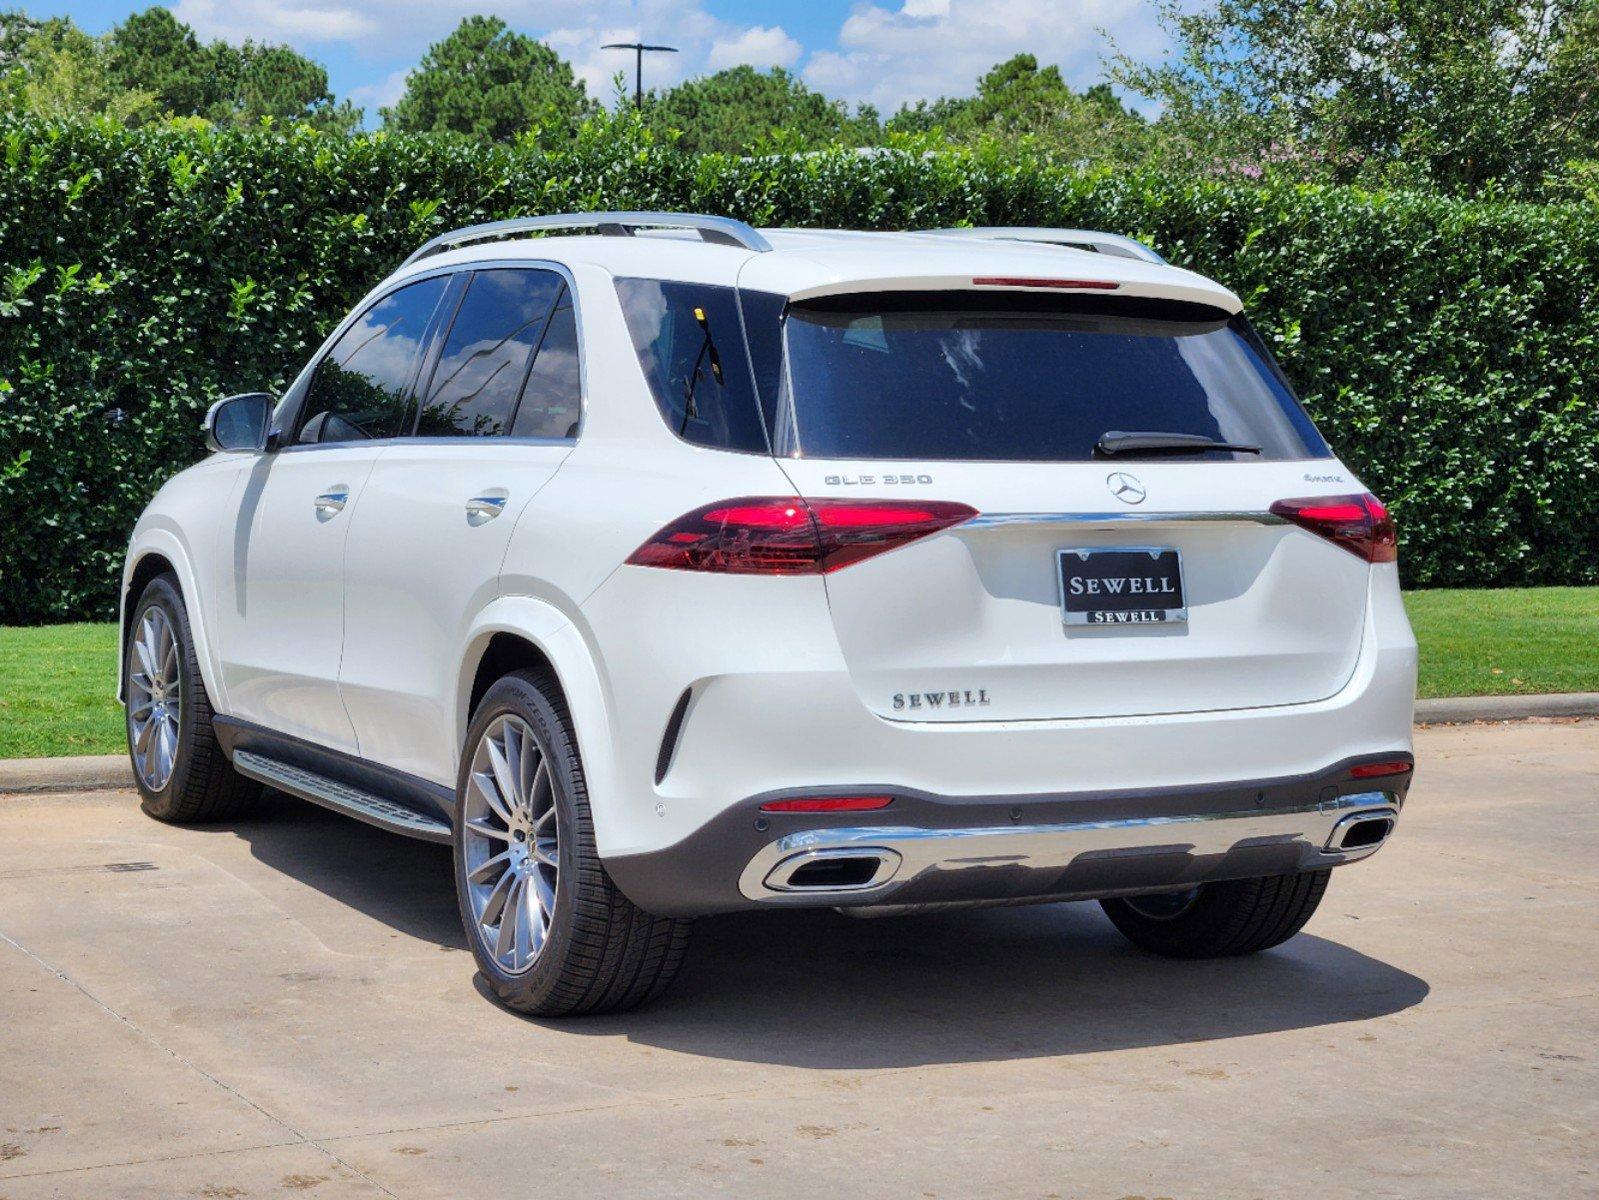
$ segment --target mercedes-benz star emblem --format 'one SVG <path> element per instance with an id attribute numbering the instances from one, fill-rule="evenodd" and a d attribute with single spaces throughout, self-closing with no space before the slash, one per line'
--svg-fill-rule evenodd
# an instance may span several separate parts
<path id="1" fill-rule="evenodd" d="M 1107 476 L 1106 483 L 1113 496 L 1127 504 L 1134 505 L 1141 503 L 1147 495 L 1144 485 L 1135 477 L 1125 472 L 1117 471 Z"/>

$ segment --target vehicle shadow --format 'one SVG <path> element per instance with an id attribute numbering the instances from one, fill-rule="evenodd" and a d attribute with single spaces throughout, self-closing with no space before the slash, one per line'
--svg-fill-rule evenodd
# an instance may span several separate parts
<path id="1" fill-rule="evenodd" d="M 739 914 L 699 921 L 687 966 L 672 990 L 654 1006 L 637 1013 L 560 1023 L 560 1029 L 590 1035 L 625 1034 L 632 1042 L 703 1056 L 815 1068 L 881 1068 L 1055 1056 L 1213 1040 L 1356 1021 L 1390 1014 L 1418 1004 L 1430 990 L 1424 980 L 1324 937 L 1304 933 L 1275 950 L 1249 957 L 1203 962 L 1168 961 L 1135 949 L 1116 932 L 1095 903 L 1071 903 L 863 920 L 824 910 Z"/>
<path id="2" fill-rule="evenodd" d="M 1196 963 L 1161 959 L 1131 947 L 1090 902 L 862 920 L 825 910 L 740 913 L 697 921 L 687 963 L 675 985 L 657 1004 L 636 1013 L 532 1023 L 567 1034 L 626 1038 L 637 1044 L 712 1058 L 825 1069 L 881 1068 L 1043 1057 L 1206 1041 L 1370 1019 L 1414 1007 L 1429 993 L 1425 980 L 1322 936 L 1302 934 L 1276 950 L 1241 958 Z M 258 816 L 225 827 L 248 841 L 257 859 L 404 935 L 464 950 L 447 848 L 391 835 L 308 804 L 273 794 Z M 1335 929 L 1340 918 L 1336 878 L 1314 928 Z M 531 1021 L 485 1003 L 482 1021 Z M 493 1003 L 481 977 L 476 990 Z"/>
<path id="3" fill-rule="evenodd" d="M 389 833 L 301 800 L 268 790 L 250 818 L 210 827 L 232 833 L 247 842 L 253 855 L 262 863 L 383 924 L 400 934 L 453 949 L 468 949 L 457 908 L 449 847 Z"/>

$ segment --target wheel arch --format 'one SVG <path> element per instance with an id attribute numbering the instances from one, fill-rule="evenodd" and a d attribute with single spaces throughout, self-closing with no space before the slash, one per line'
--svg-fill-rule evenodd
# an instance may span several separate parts
<path id="1" fill-rule="evenodd" d="M 208 696 L 215 711 L 226 712 L 225 701 L 197 578 L 189 554 L 175 534 L 163 528 L 137 530 L 125 560 L 119 608 L 117 699 L 125 703 L 123 660 L 134 608 L 144 589 L 152 579 L 168 572 L 175 576 L 185 606 L 197 657 Z"/>
<path id="2" fill-rule="evenodd" d="M 460 753 L 477 702 L 497 678 L 516 670 L 531 670 L 549 680 L 565 699 L 585 774 L 597 842 L 602 855 L 606 852 L 619 819 L 614 800 L 617 785 L 612 724 L 596 658 L 579 627 L 554 604 L 531 597 L 502 597 L 489 605 L 471 626 L 461 658 L 455 703 L 456 745 Z"/>

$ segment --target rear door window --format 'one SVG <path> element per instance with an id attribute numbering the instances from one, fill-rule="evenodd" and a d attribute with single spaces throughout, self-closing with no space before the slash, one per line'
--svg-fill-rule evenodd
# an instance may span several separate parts
<path id="1" fill-rule="evenodd" d="M 1103 435 L 1113 432 L 1177 433 L 1260 447 L 1260 455 L 1210 450 L 1180 460 L 1286 460 L 1325 457 L 1331 453 L 1245 319 L 1208 306 L 1134 298 L 1042 297 L 1033 294 L 945 292 L 852 295 L 790 305 L 784 319 L 784 370 L 772 414 L 775 452 L 810 457 L 1024 461 L 1087 461 Z"/>
<path id="2" fill-rule="evenodd" d="M 520 396 L 564 282 L 558 273 L 535 269 L 487 269 L 473 274 L 442 346 L 416 431 L 418 436 L 496 436 L 510 432 Z"/>
<path id="3" fill-rule="evenodd" d="M 676 435 L 695 444 L 739 451 L 767 453 L 768 446 L 756 398 L 734 289 L 724 287 L 643 279 L 618 279 L 617 288 L 637 356 L 663 419 Z"/>
<path id="4" fill-rule="evenodd" d="M 576 437 L 581 420 L 581 373 L 575 314 L 569 289 L 563 287 L 547 324 L 525 384 L 515 418 L 513 433 L 518 437 L 561 439 Z"/>
<path id="5" fill-rule="evenodd" d="M 413 414 L 413 381 L 425 335 L 449 280 L 440 275 L 398 289 L 369 307 L 342 335 L 318 365 L 309 385 L 297 440 L 304 442 L 343 442 L 395 437 L 409 431 Z"/>

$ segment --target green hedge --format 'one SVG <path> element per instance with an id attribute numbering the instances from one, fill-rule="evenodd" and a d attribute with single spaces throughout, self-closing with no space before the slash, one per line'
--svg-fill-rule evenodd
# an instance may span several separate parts
<path id="1" fill-rule="evenodd" d="M 210 400 L 228 392 L 285 385 L 334 320 L 414 247 L 444 227 L 523 213 L 615 207 L 708 210 L 767 224 L 905 228 L 958 223 L 1080 225 L 1130 233 L 1239 292 L 1331 441 L 1399 516 L 1409 583 L 1483 585 L 1599 582 L 1599 295 L 1599 214 L 1591 205 L 1537 206 L 1319 188 L 1084 173 L 991 150 L 696 159 L 649 140 L 625 119 L 601 118 L 572 146 L 554 151 L 374 134 L 346 140 L 301 130 L 281 133 L 0 124 L 0 623 L 104 616 L 112 611 L 123 543 L 134 518 L 160 481 L 201 453 L 197 422 Z M 101 414 L 119 407 L 131 418 L 113 429 Z"/>

